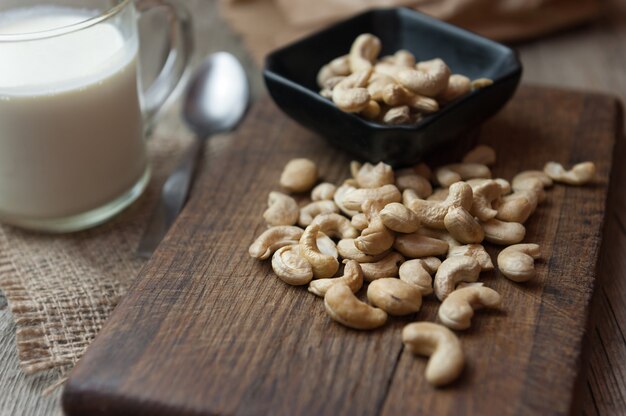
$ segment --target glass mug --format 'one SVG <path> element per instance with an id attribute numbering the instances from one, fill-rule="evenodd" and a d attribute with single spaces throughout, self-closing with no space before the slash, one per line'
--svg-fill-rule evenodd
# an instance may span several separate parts
<path id="1" fill-rule="evenodd" d="M 130 205 L 146 188 L 150 175 L 144 136 L 145 128 L 178 83 L 187 65 L 191 47 L 190 19 L 183 9 L 166 0 L 8 0 L 0 4 L 0 222 L 30 229 L 54 232 L 70 232 L 100 224 Z M 142 97 L 138 89 L 138 15 L 153 8 L 163 9 L 170 23 L 170 52 L 159 75 Z"/>

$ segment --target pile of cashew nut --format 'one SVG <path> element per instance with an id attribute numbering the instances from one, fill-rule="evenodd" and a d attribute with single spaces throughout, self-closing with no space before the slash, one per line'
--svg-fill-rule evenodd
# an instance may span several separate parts
<path id="1" fill-rule="evenodd" d="M 332 100 L 339 109 L 346 112 L 357 113 L 368 119 L 389 125 L 414 124 L 420 121 L 425 115 L 438 111 L 441 107 L 474 90 L 491 85 L 492 81 L 486 78 L 471 80 L 462 74 L 452 74 L 450 69 L 442 59 L 437 58 L 420 62 L 408 51 L 400 50 L 391 55 L 378 58 L 381 48 L 381 40 L 372 34 L 361 34 L 354 41 L 348 54 L 334 59 L 319 70 L 317 80 L 321 95 Z"/>
<path id="2" fill-rule="evenodd" d="M 395 171 L 388 165 L 352 162 L 350 166 L 352 176 L 339 185 L 319 181 L 319 173 L 315 163 L 307 159 L 294 159 L 287 164 L 280 178 L 282 189 L 300 196 L 275 191 L 269 194 L 267 209 L 263 215 L 269 227 L 249 247 L 250 256 L 259 260 L 271 259 L 271 266 L 278 278 L 289 285 L 306 286 L 313 295 L 323 298 L 326 312 L 336 322 L 354 329 L 369 330 L 383 326 L 389 317 L 414 314 L 420 310 L 423 298 L 432 295 L 441 302 L 438 311 L 438 323 L 414 322 L 405 327 L 401 336 L 406 348 L 416 354 L 430 357 L 426 370 L 426 380 L 437 387 L 456 380 L 463 368 L 464 357 L 460 341 L 453 332 L 469 328 L 475 311 L 482 308 L 501 308 L 501 295 L 478 280 L 481 272 L 495 269 L 494 263 L 481 243 L 485 241 L 503 247 L 497 257 L 497 267 L 502 275 L 514 282 L 526 282 L 535 276 L 535 260 L 542 256 L 538 244 L 523 243 L 526 231 L 524 224 L 546 196 L 545 190 L 557 182 L 572 185 L 583 185 L 595 179 L 595 165 L 591 162 L 581 163 L 568 170 L 558 163 L 549 162 L 543 170 L 520 171 L 511 181 L 493 177 L 490 166 L 494 164 L 496 155 L 491 147 L 480 145 L 467 154 L 461 163 L 440 166 L 433 171 L 424 164 Z M 310 192 L 310 201 L 302 206 L 294 197 L 303 198 L 303 192 Z"/>

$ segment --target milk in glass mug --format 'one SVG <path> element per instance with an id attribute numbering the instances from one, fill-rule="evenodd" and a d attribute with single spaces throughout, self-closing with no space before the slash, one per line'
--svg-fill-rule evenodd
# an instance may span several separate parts
<path id="1" fill-rule="evenodd" d="M 36 230 L 59 232 L 75 231 L 102 223 L 132 203 L 146 187 L 150 174 L 144 138 L 145 127 L 179 81 L 187 64 L 191 46 L 189 18 L 182 8 L 166 0 L 5 0 L 0 3 L 0 222 Z M 138 15 L 152 8 L 160 9 L 168 15 L 170 51 L 161 73 L 142 97 L 138 89 Z"/>

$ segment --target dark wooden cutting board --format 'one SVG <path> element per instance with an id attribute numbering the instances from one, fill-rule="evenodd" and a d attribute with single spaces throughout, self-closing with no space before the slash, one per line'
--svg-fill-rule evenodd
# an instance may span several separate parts
<path id="1" fill-rule="evenodd" d="M 364 333 L 337 325 L 325 313 L 322 300 L 297 287 L 287 286 L 274 276 L 268 263 L 250 259 L 246 248 L 265 227 L 262 218 L 268 192 L 276 189 L 282 167 L 290 158 L 306 156 L 316 161 L 325 180 L 337 181 L 348 176 L 347 157 L 285 117 L 267 98 L 256 104 L 236 137 L 211 153 L 184 212 L 71 375 L 63 395 L 63 406 L 68 415 L 173 414 L 180 415 L 241 414 L 296 415 L 338 414 L 375 415 L 417 414 L 484 415 L 566 414 L 576 410 L 575 387 L 584 355 L 582 349 L 600 247 L 613 150 L 621 121 L 621 109 L 616 100 L 607 96 L 523 86 L 508 106 L 481 129 L 480 140 L 498 149 L 495 175 L 510 179 L 517 171 L 542 168 L 549 159 L 569 164 L 592 159 L 598 166 L 598 181 L 587 187 L 556 186 L 527 224 L 527 241 L 541 244 L 543 254 L 535 280 L 517 285 L 495 272 L 483 273 L 481 280 L 502 294 L 503 312 L 481 312 L 474 318 L 472 328 L 460 334 L 468 365 L 459 380 L 445 389 L 433 389 L 423 377 L 426 360 L 414 357 L 404 349 L 399 334 L 407 322 L 435 319 L 438 302 L 429 299 L 415 316 L 393 320 L 380 330 Z"/>

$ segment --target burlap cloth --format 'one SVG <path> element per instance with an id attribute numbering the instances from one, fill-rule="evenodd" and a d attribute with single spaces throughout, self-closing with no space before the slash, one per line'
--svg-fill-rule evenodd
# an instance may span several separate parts
<path id="1" fill-rule="evenodd" d="M 0 288 L 4 293 L 17 326 L 16 337 L 20 366 L 28 374 L 58 367 L 64 377 L 82 355 L 145 262 L 135 256 L 137 244 L 158 196 L 160 186 L 167 174 L 172 170 L 189 138 L 180 134 L 152 138 L 147 145 L 153 169 L 153 177 L 144 195 L 128 209 L 109 223 L 87 231 L 65 235 L 47 235 L 27 232 L 8 226 L 0 226 Z"/>
<path id="2" fill-rule="evenodd" d="M 149 141 L 149 151 L 153 166 L 153 179 L 143 197 L 113 221 L 92 230 L 64 236 L 53 236 L 24 232 L 8 226 L 0 226 L 0 285 L 17 325 L 17 348 L 21 365 L 26 374 L 57 367 L 64 375 L 74 365 L 94 338 L 144 262 L 135 256 L 137 244 L 156 200 L 160 186 L 167 173 L 171 171 L 188 139 L 179 135 L 164 135 Z M 259 63 L 268 51 L 331 22 L 370 7 L 400 5 L 408 5 L 497 39 L 511 40 L 542 34 L 597 15 L 599 8 L 597 0 L 296 0 L 249 0 L 222 2 L 222 13 L 234 29 L 242 35 L 244 41 Z"/>

